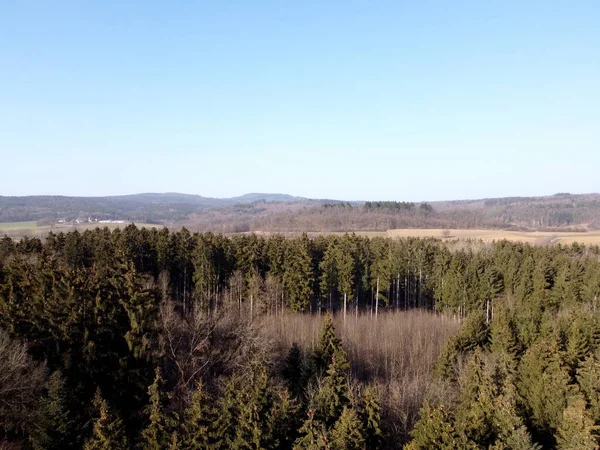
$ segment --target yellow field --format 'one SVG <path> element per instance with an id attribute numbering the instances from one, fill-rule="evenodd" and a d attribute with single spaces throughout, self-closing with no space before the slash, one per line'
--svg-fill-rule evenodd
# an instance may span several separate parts
<path id="1" fill-rule="evenodd" d="M 518 241 L 538 245 L 544 245 L 556 243 L 567 244 L 571 244 L 575 242 L 588 245 L 600 245 L 600 230 L 596 230 L 585 232 L 537 232 L 494 230 L 460 229 L 452 229 L 448 238 L 445 238 L 443 229 L 394 229 L 387 232 L 388 236 L 397 238 L 404 237 L 429 237 L 442 238 L 445 240 L 464 240 L 468 239 L 481 240 L 485 242 L 490 242 L 504 239 L 512 241 Z"/>

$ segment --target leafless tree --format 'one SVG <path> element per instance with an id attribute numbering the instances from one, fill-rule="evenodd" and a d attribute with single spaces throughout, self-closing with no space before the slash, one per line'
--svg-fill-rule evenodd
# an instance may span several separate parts
<path id="1" fill-rule="evenodd" d="M 7 333 L 0 329 L 0 432 L 25 425 L 32 420 L 41 395 L 45 386 L 47 373 L 45 365 L 34 361 L 28 353 L 28 348 L 26 344 L 11 341 Z"/>

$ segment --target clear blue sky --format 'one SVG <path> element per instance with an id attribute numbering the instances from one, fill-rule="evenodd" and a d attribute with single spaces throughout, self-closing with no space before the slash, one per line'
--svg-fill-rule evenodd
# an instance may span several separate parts
<path id="1" fill-rule="evenodd" d="M 282 192 L 311 198 L 429 200 L 600 191 L 600 0 L 584 1 L 350 1 L 80 1 L 4 0 L 0 12 L 0 195 L 54 194 L 101 195 L 146 192 L 180 192 L 222 197 L 252 192 Z"/>

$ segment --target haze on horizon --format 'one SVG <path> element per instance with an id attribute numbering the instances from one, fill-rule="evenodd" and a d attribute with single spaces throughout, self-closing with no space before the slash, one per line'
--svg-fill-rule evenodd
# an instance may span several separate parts
<path id="1" fill-rule="evenodd" d="M 598 192 L 597 170 L 600 165 L 600 28 L 600 3 L 586 0 L 570 4 L 558 1 L 504 2 L 325 2 L 266 2 L 208 3 L 116 2 L 88 3 L 8 2 L 0 19 L 0 152 L 4 168 L 0 184 L 0 195 L 53 194 L 91 196 L 160 192 L 178 192 L 213 197 L 232 197 L 251 192 L 284 193 L 303 197 L 348 200 L 437 200 Z"/>

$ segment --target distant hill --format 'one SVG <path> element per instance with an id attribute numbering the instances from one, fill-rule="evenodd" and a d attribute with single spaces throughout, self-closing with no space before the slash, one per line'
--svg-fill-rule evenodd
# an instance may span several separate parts
<path id="1" fill-rule="evenodd" d="M 131 221 L 172 226 L 186 226 L 195 231 L 234 232 L 261 231 L 379 231 L 395 228 L 488 228 L 549 230 L 553 228 L 600 229 L 600 194 L 587 194 L 573 195 L 565 193 L 539 197 L 515 197 L 449 201 L 425 203 L 399 202 L 351 202 L 302 198 L 286 194 L 252 193 L 230 198 L 215 198 L 179 193 L 142 193 L 132 195 L 97 197 L 37 196 L 16 197 L 0 196 L 0 222 L 43 221 L 47 223 L 80 219 Z"/>
<path id="2" fill-rule="evenodd" d="M 191 214 L 200 213 L 205 210 L 229 207 L 238 204 L 250 204 L 256 202 L 271 202 L 286 203 L 303 201 L 310 202 L 309 200 L 284 194 L 269 194 L 253 193 L 231 198 L 214 198 L 195 195 L 176 193 L 143 193 L 130 195 L 97 197 L 52 196 L 0 196 L 0 222 L 11 222 L 59 219 L 73 220 L 78 218 L 117 219 L 150 223 L 162 223 L 166 221 L 181 221 L 187 219 Z"/>

